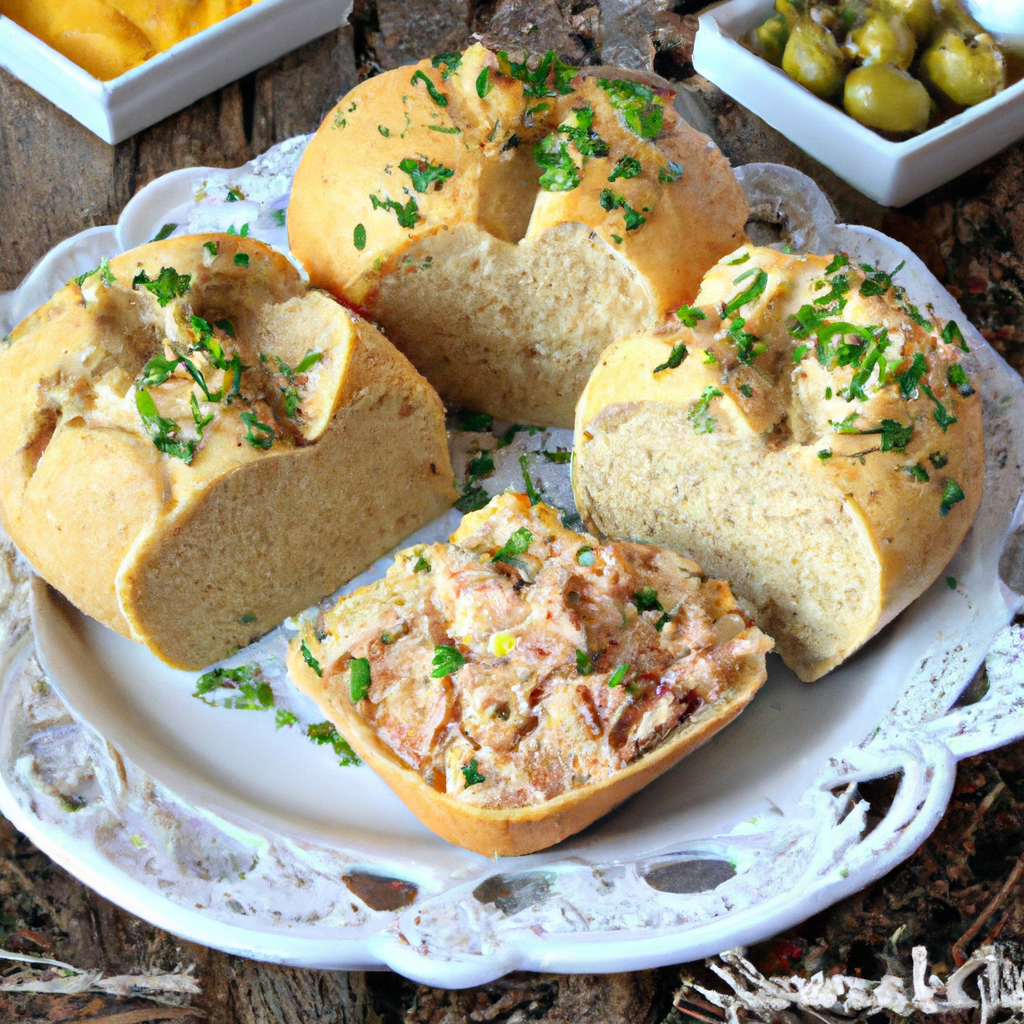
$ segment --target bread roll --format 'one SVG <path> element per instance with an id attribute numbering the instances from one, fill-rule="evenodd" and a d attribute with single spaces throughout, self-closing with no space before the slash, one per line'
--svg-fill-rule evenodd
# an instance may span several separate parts
<path id="1" fill-rule="evenodd" d="M 849 265 L 843 256 L 791 256 L 747 246 L 721 261 L 705 278 L 694 308 L 679 311 L 687 323 L 623 340 L 605 352 L 578 405 L 574 455 L 574 491 L 584 521 L 603 534 L 662 544 L 696 559 L 712 574 L 728 580 L 761 629 L 773 636 L 784 660 L 803 680 L 815 680 L 860 647 L 936 579 L 967 533 L 981 499 L 985 471 L 980 402 L 960 365 L 962 337 L 954 325 L 930 324 L 886 275 Z"/>
<path id="2" fill-rule="evenodd" d="M 308 288 L 288 260 L 261 242 L 227 235 L 177 237 L 129 251 L 70 284 L 16 328 L 0 363 L 6 398 L 0 410 L 0 518 L 14 541 L 39 573 L 85 612 L 147 646 L 171 665 L 194 669 L 218 660 L 329 593 L 449 506 L 454 496 L 440 399 L 381 334 L 323 293 Z"/>
<path id="3" fill-rule="evenodd" d="M 507 492 L 465 518 L 449 544 L 419 545 L 401 552 L 383 580 L 346 597 L 315 625 L 308 624 L 290 646 L 287 665 L 293 682 L 316 702 L 354 748 L 426 825 L 453 843 L 486 855 L 526 854 L 551 845 L 583 828 L 666 770 L 738 714 L 765 679 L 764 655 L 772 643 L 741 614 L 726 584 L 704 579 L 697 565 L 660 548 L 626 543 L 604 544 L 561 527 L 557 511 Z"/>
<path id="4" fill-rule="evenodd" d="M 447 55 L 370 78 L 344 97 L 310 142 L 296 175 L 288 216 L 289 244 L 317 286 L 326 288 L 376 321 L 448 401 L 513 421 L 570 427 L 576 400 L 601 350 L 618 337 L 654 326 L 671 309 L 693 298 L 705 270 L 743 239 L 748 206 L 727 162 L 711 141 L 679 119 L 669 96 L 633 81 L 618 69 L 598 69 L 592 78 L 576 77 L 551 54 L 534 70 L 475 45 L 463 54 Z"/>

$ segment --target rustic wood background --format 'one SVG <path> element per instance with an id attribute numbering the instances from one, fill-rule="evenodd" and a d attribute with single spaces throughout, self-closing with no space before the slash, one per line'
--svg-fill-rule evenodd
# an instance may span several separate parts
<path id="1" fill-rule="evenodd" d="M 55 243 L 89 226 L 112 223 L 136 190 L 165 172 L 188 165 L 237 166 L 284 138 L 313 130 L 341 95 L 368 75 L 479 39 L 490 45 L 557 50 L 567 61 L 600 62 L 602 15 L 596 0 L 358 0 L 349 25 L 238 81 L 116 147 L 108 146 L 5 72 L 0 77 L 0 288 L 11 289 Z M 10 994 L 1 983 L 23 965 L 0 971 L 0 1022 L 104 1021 L 113 1024 L 172 1020 L 190 1024 L 461 1024 L 480 1021 L 574 1024 L 672 1024 L 723 1019 L 713 1006 L 673 1001 L 682 973 L 702 972 L 698 964 L 616 975 L 515 975 L 479 989 L 451 992 L 420 987 L 390 973 L 332 973 L 267 966 L 185 943 L 120 910 L 71 878 L 0 818 L 0 943 L 9 952 L 44 954 L 110 976 L 192 971 L 202 993 L 164 1001 L 98 992 L 79 995 Z M 823 970 L 876 978 L 886 971 L 908 975 L 910 946 L 927 945 L 933 970 L 943 977 L 964 953 L 987 941 L 1003 944 L 1020 961 L 1016 940 L 1024 937 L 1024 903 L 1015 886 L 1024 866 L 1024 743 L 961 763 L 956 792 L 939 829 L 915 856 L 872 887 L 749 953 L 765 975 Z M 622 28 L 653 67 L 692 95 L 708 130 L 735 165 L 764 159 L 792 164 L 817 179 L 846 221 L 870 224 L 909 244 L 948 287 L 983 334 L 1020 370 L 1024 365 L 1024 145 L 1017 144 L 963 177 L 901 210 L 886 210 L 868 201 L 693 72 L 690 58 L 699 2 L 640 0 Z M 891 795 L 882 783 L 869 792 L 881 812 Z M 970 1013 L 946 1015 L 967 1024 Z M 776 1015 L 791 1024 L 798 1014 Z"/>

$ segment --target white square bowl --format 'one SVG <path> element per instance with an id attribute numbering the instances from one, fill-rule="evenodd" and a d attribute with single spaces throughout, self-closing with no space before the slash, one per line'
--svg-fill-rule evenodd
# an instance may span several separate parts
<path id="1" fill-rule="evenodd" d="M 353 0 L 263 0 L 188 38 L 111 81 L 98 80 L 8 18 L 0 15 L 0 65 L 111 144 L 117 143 L 217 89 L 345 23 Z"/>
<path id="2" fill-rule="evenodd" d="M 747 50 L 736 40 L 765 20 L 774 10 L 772 0 L 729 0 L 700 16 L 692 61 L 697 71 L 871 199 L 885 206 L 901 206 L 950 180 L 1024 136 L 1024 79 L 996 96 L 907 141 L 892 143 L 802 87 L 779 69 Z"/>

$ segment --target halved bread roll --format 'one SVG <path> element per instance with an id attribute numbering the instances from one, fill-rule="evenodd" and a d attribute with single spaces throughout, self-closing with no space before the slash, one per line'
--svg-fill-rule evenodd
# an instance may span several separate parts
<path id="1" fill-rule="evenodd" d="M 199 668 L 220 659 L 326 595 L 449 506 L 454 497 L 441 402 L 428 384 L 379 332 L 322 293 L 308 288 L 285 257 L 259 242 L 225 234 L 174 238 L 132 250 L 71 283 L 17 327 L 0 363 L 6 398 L 0 410 L 0 515 L 6 530 L 37 571 L 83 610 L 179 667 Z"/>
<path id="2" fill-rule="evenodd" d="M 328 289 L 376 321 L 448 401 L 510 420 L 568 427 L 587 376 L 608 343 L 634 331 L 653 328 L 670 309 L 693 299 L 703 273 L 743 239 L 748 206 L 730 168 L 712 142 L 680 120 L 665 92 L 632 80 L 632 73 L 600 68 L 586 79 L 548 55 L 535 69 L 476 46 L 371 78 L 344 97 L 310 142 L 296 175 L 288 215 L 289 243 L 316 285 Z"/>
<path id="3" fill-rule="evenodd" d="M 705 579 L 697 565 L 665 549 L 626 543 L 607 543 L 564 529 L 555 510 L 507 492 L 465 518 L 449 544 L 418 545 L 399 553 L 384 579 L 345 598 L 315 624 L 307 624 L 290 646 L 287 665 L 293 682 L 315 701 L 357 752 L 429 828 L 456 844 L 486 855 L 518 855 L 545 848 L 582 829 L 659 775 L 740 713 L 766 678 L 764 655 L 772 643 L 739 611 L 726 583 Z"/>
<path id="4" fill-rule="evenodd" d="M 772 635 L 784 660 L 803 680 L 816 680 L 866 642 L 936 579 L 966 535 L 981 499 L 985 467 L 980 401 L 959 362 L 963 340 L 955 324 L 932 324 L 883 273 L 849 264 L 845 257 L 787 255 L 747 246 L 721 261 L 705 278 L 694 307 L 680 310 L 676 326 L 620 341 L 603 354 L 578 406 L 574 455 L 574 490 L 580 514 L 600 533 L 665 545 L 700 561 L 706 570 L 727 580 L 760 627 Z"/>

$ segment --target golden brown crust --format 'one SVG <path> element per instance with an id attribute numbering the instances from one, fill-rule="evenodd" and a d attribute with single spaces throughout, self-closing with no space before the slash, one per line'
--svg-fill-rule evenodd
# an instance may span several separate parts
<path id="1" fill-rule="evenodd" d="M 357 87 L 330 114 L 308 147 L 296 175 L 289 213 L 289 242 L 313 281 L 374 317 L 448 400 L 511 419 L 568 426 L 582 383 L 603 347 L 624 333 L 654 325 L 667 311 L 693 298 L 704 270 L 742 240 L 748 207 L 727 162 L 709 140 L 679 119 L 668 97 L 655 99 L 665 121 L 656 141 L 631 130 L 596 78 L 576 78 L 569 93 L 537 100 L 524 95 L 523 83 L 500 73 L 497 56 L 474 45 L 446 81 L 429 60 L 377 76 Z M 576 167 L 580 184 L 563 191 L 541 189 L 533 145 L 547 138 L 565 141 L 564 157 Z M 581 110 L 593 112 L 591 131 L 604 146 L 584 156 L 564 132 Z M 402 161 L 452 172 L 419 191 Z M 488 91 L 480 97 L 475 83 L 486 70 Z M 623 157 L 637 162 L 625 174 L 615 171 Z M 444 104 L 432 99 L 426 82 Z"/>
<path id="2" fill-rule="evenodd" d="M 555 511 L 506 493 L 465 519 L 449 545 L 417 546 L 399 554 L 384 580 L 346 598 L 292 642 L 287 663 L 294 683 L 314 700 L 356 750 L 428 826 L 453 842 L 486 855 L 526 854 L 559 841 L 591 823 L 684 756 L 739 713 L 765 679 L 764 654 L 772 644 L 740 614 L 726 584 L 702 579 L 696 564 L 648 545 L 606 544 L 562 528 Z M 529 535 L 510 562 L 496 562 L 493 555 L 524 531 Z M 360 657 L 365 674 L 357 685 L 355 666 Z"/>
<path id="3" fill-rule="evenodd" d="M 864 272 L 854 267 L 841 268 L 851 285 L 844 308 L 829 319 L 887 328 L 888 385 L 877 388 L 877 368 L 865 386 L 866 400 L 846 401 L 855 366 L 825 368 L 814 355 L 815 338 L 794 362 L 800 340 L 790 336 L 786 320 L 829 290 L 815 285 L 825 279 L 830 257 L 793 257 L 748 247 L 749 262 L 723 261 L 707 275 L 698 300 L 706 317 L 693 328 L 667 328 L 662 334 L 626 339 L 605 352 L 578 406 L 574 477 L 577 502 L 586 519 L 602 532 L 659 542 L 698 559 L 713 573 L 727 577 L 760 626 L 776 638 L 779 652 L 802 679 L 815 680 L 862 645 L 935 580 L 966 535 L 981 500 L 985 472 L 980 395 L 964 395 L 948 381 L 949 367 L 959 365 L 960 348 L 926 331 L 896 305 L 893 293 L 860 295 Z M 725 304 L 752 282 L 733 280 L 751 268 L 766 272 L 766 287 L 758 299 L 734 313 L 767 349 L 745 364 L 720 315 Z M 911 369 L 918 354 L 928 366 L 904 398 L 894 377 Z M 883 444 L 884 423 L 913 428 L 904 446 Z M 689 354 L 677 368 L 654 373 L 678 344 Z M 714 391 L 704 407 L 713 429 L 698 435 L 700 398 Z M 641 506 L 633 500 L 638 487 L 648 498 Z M 843 433 L 835 425 L 846 421 L 854 432 Z M 942 428 L 943 415 L 957 418 Z"/>
<path id="4" fill-rule="evenodd" d="M 10 399 L 0 411 L 0 517 L 36 570 L 85 611 L 181 667 L 202 667 L 243 646 L 355 575 L 414 529 L 442 513 L 453 497 L 441 402 L 434 391 L 378 332 L 321 293 L 308 289 L 285 258 L 257 241 L 222 235 L 174 238 L 125 253 L 80 283 L 72 282 L 17 328 L 0 364 Z M 165 305 L 137 277 L 157 281 L 165 267 L 180 275 L 179 290 Z M 157 427 L 144 422 L 136 401 L 144 391 L 164 421 L 163 451 L 156 446 Z M 173 365 L 169 373 L 143 383 L 143 375 L 158 355 Z M 199 436 L 195 416 L 209 417 Z M 312 362 L 302 373 L 294 370 L 311 354 Z M 220 345 L 220 365 L 211 353 Z"/>

